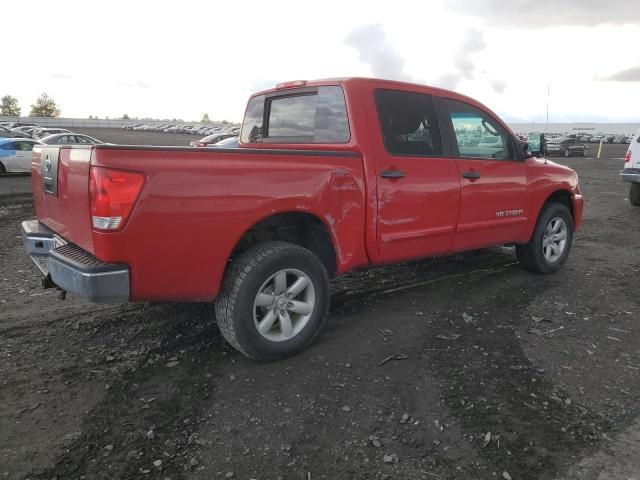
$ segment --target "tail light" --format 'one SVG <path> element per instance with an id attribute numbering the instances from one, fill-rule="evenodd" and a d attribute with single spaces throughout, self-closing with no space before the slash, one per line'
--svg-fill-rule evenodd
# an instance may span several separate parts
<path id="1" fill-rule="evenodd" d="M 202 142 L 198 142 L 196 145 L 198 147 L 207 147 L 207 143 Z"/>
<path id="2" fill-rule="evenodd" d="M 625 155 L 624 160 L 625 163 L 631 162 L 631 150 L 628 150 Z"/>
<path id="3" fill-rule="evenodd" d="M 105 231 L 116 231 L 123 229 L 141 190 L 145 179 L 142 173 L 137 172 L 117 170 L 100 167 L 91 167 L 90 172 L 89 194 L 92 225 L 94 230 Z"/>

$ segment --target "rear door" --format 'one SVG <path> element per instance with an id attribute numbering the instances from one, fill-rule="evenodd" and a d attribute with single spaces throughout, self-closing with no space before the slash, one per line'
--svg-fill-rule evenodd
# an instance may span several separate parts
<path id="1" fill-rule="evenodd" d="M 457 163 L 461 178 L 461 206 L 457 230 L 452 248 L 459 251 L 512 242 L 524 238 L 528 217 L 527 169 L 524 161 L 517 159 L 515 150 L 516 145 L 512 135 L 505 130 L 498 121 L 486 112 L 469 104 L 449 99 L 444 99 L 446 129 L 448 134 L 456 141 L 451 142 L 452 149 L 456 149 Z"/>
<path id="2" fill-rule="evenodd" d="M 378 208 L 377 243 L 383 261 L 387 263 L 445 253 L 451 249 L 460 205 L 460 182 L 456 161 L 445 154 L 432 96 L 426 94 L 383 89 L 376 89 L 374 93 L 380 126 L 374 146 L 374 155 L 377 177 L 377 202 Z"/>
<path id="3" fill-rule="evenodd" d="M 32 153 L 34 142 L 24 140 L 26 141 L 14 141 L 13 143 L 15 151 L 15 162 L 13 171 L 18 172 L 29 172 L 31 169 Z"/>

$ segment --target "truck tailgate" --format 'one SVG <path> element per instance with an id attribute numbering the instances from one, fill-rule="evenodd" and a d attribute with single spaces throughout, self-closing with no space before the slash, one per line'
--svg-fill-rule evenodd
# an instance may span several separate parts
<path id="1" fill-rule="evenodd" d="M 67 241 L 75 244 L 94 254 L 88 189 L 89 185 L 91 146 L 60 147 L 44 145 L 35 147 L 33 151 L 32 168 L 32 185 L 37 219 Z"/>

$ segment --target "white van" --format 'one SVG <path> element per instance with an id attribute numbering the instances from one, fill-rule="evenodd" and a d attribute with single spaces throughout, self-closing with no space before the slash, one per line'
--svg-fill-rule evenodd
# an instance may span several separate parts
<path id="1" fill-rule="evenodd" d="M 623 180 L 631 183 L 629 197 L 631 205 L 640 206 L 640 130 L 638 130 L 631 140 L 624 159 L 625 161 L 623 170 L 621 174 Z"/>

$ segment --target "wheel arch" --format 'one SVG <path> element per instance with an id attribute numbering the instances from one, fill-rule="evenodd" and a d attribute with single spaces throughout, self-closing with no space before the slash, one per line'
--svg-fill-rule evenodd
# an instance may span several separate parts
<path id="1" fill-rule="evenodd" d="M 278 240 L 288 242 L 306 248 L 317 256 L 325 267 L 330 277 L 336 274 L 337 268 L 337 254 L 331 230 L 321 218 L 311 213 L 298 211 L 286 211 L 272 214 L 254 223 L 251 227 L 247 229 L 236 243 L 229 257 L 230 262 L 250 248 L 261 243 Z"/>
<path id="2" fill-rule="evenodd" d="M 560 189 L 555 191 L 549 195 L 545 200 L 542 206 L 546 205 L 548 203 L 559 203 L 565 205 L 569 210 L 573 219 L 574 217 L 573 204 L 571 200 L 572 195 L 570 191 L 564 189 Z"/>

